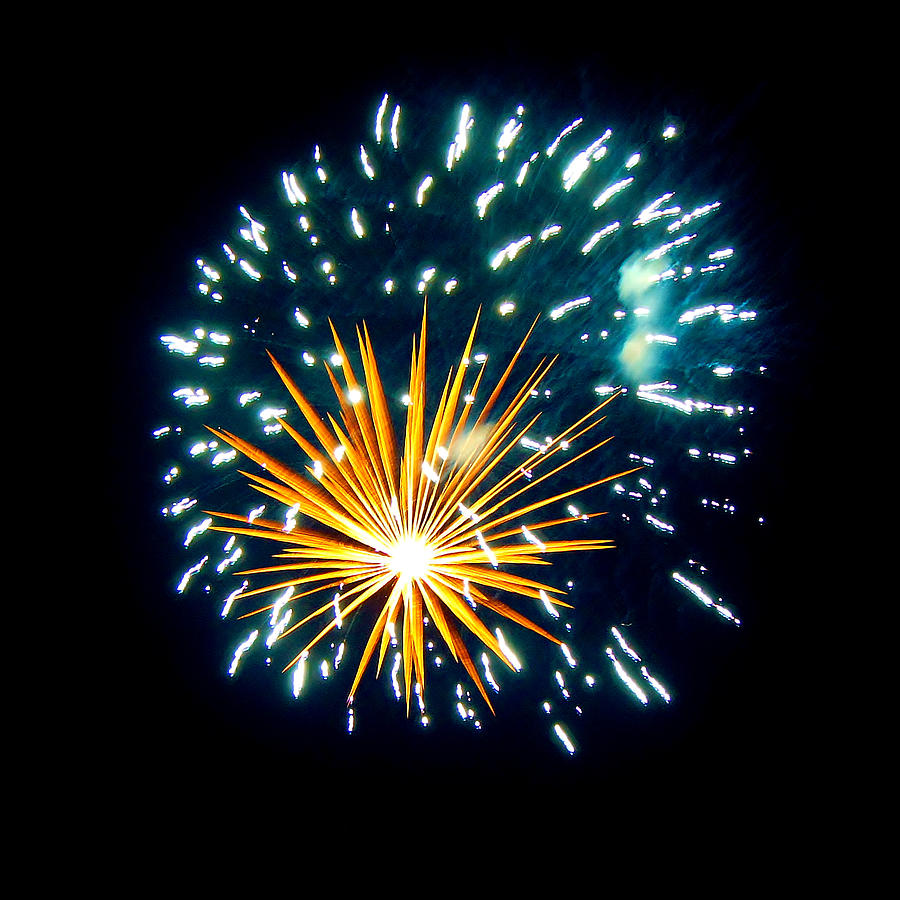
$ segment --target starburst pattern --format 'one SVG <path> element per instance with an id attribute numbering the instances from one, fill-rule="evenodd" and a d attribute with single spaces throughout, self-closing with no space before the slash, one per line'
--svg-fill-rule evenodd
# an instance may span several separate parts
<path id="1" fill-rule="evenodd" d="M 565 605 L 561 589 L 507 570 L 506 566 L 547 565 L 544 554 L 608 549 L 613 543 L 606 539 L 542 540 L 548 530 L 574 520 L 572 515 L 533 522 L 529 517 L 558 501 L 637 470 L 621 472 L 535 500 L 529 492 L 607 444 L 610 436 L 576 453 L 573 446 L 606 418 L 599 415 L 610 397 L 503 476 L 498 469 L 541 415 L 522 423 L 516 420 L 555 361 L 542 359 L 500 412 L 497 405 L 532 330 L 528 332 L 472 423 L 473 404 L 482 389 L 483 366 L 468 391 L 464 388 L 479 317 L 477 314 L 458 365 L 448 375 L 429 430 L 426 426 L 426 315 L 424 311 L 419 342 L 412 347 L 406 427 L 399 447 L 367 327 L 356 328 L 364 381 L 359 381 L 337 332 L 331 325 L 345 386 L 327 369 L 340 409 L 340 423 L 329 413 L 327 425 L 281 365 L 269 354 L 273 365 L 321 447 L 317 447 L 281 417 L 279 423 L 309 459 L 308 478 L 232 433 L 210 428 L 215 435 L 263 467 L 272 478 L 244 472 L 256 490 L 301 512 L 326 530 L 286 529 L 282 522 L 254 519 L 252 526 L 218 525 L 217 530 L 273 540 L 285 546 L 275 557 L 288 561 L 240 573 L 285 575 L 275 583 L 244 592 L 242 599 L 293 588 L 292 600 L 339 588 L 341 608 L 333 599 L 315 609 L 283 633 L 281 637 L 322 616 L 328 621 L 285 668 L 285 672 L 347 617 L 368 603 L 379 609 L 350 690 L 350 703 L 377 647 L 379 672 L 388 647 L 397 639 L 402 653 L 407 713 L 414 681 L 425 696 L 424 627 L 433 621 L 454 659 L 461 663 L 493 712 L 492 705 L 461 634 L 465 628 L 512 668 L 500 644 L 476 612 L 479 605 L 558 644 L 560 640 L 497 597 L 501 593 Z M 245 523 L 246 517 L 219 511 L 210 515 Z M 263 614 L 274 607 L 270 604 L 245 615 Z M 604 513 L 577 516 L 585 520 Z"/>
<path id="2" fill-rule="evenodd" d="M 343 131 L 299 158 L 266 161 L 273 188 L 247 197 L 228 227 L 194 261 L 193 298 L 170 309 L 158 337 L 167 354 L 159 421 L 152 422 L 163 489 L 160 508 L 180 546 L 170 557 L 178 595 L 215 599 L 225 620 L 269 602 L 269 610 L 229 630 L 228 675 L 286 660 L 334 618 L 334 628 L 289 672 L 290 693 L 308 700 L 308 674 L 323 683 L 359 657 L 375 625 L 369 668 L 384 663 L 396 699 L 402 700 L 406 600 L 398 587 L 393 625 L 377 617 L 399 578 L 406 574 L 421 606 L 430 702 L 437 702 L 448 652 L 416 580 L 427 574 L 433 550 L 415 538 L 359 548 L 393 562 L 393 579 L 345 617 L 344 610 L 365 588 L 332 570 L 304 566 L 285 537 L 299 525 L 348 547 L 358 539 L 315 517 L 320 507 L 277 478 L 288 508 L 266 496 L 247 506 L 235 449 L 221 440 L 227 428 L 307 477 L 284 417 L 316 445 L 311 484 L 327 496 L 330 477 L 359 505 L 362 500 L 346 485 L 352 430 L 333 409 L 345 442 L 324 416 L 334 404 L 305 369 L 325 362 L 340 380 L 342 363 L 324 319 L 326 310 L 344 336 L 367 320 L 397 430 L 393 460 L 400 474 L 406 347 L 397 358 L 396 335 L 418 334 L 424 294 L 429 296 L 429 364 L 442 378 L 466 342 L 457 318 L 482 312 L 465 394 L 484 359 L 512 352 L 539 313 L 527 347 L 534 357 L 561 355 L 519 419 L 544 409 L 545 418 L 455 510 L 484 572 L 549 572 L 490 559 L 505 544 L 529 542 L 540 561 L 541 529 L 504 537 L 466 513 L 503 473 L 537 449 L 556 451 L 556 463 L 573 455 L 546 436 L 614 392 L 618 440 L 603 453 L 611 471 L 644 464 L 639 476 L 612 480 L 590 495 L 608 514 L 603 523 L 561 525 L 552 537 L 612 537 L 622 551 L 591 572 L 592 553 L 563 560 L 546 579 L 564 588 L 575 609 L 554 608 L 544 587 L 541 603 L 499 587 L 474 587 L 529 614 L 565 641 L 557 647 L 522 629 L 515 637 L 533 647 L 515 701 L 517 718 L 533 711 L 552 722 L 551 738 L 574 754 L 576 719 L 612 699 L 610 684 L 651 712 L 693 691 L 687 659 L 703 660 L 706 653 L 667 654 L 687 615 L 710 616 L 736 627 L 754 602 L 753 578 L 770 537 L 763 468 L 775 433 L 765 415 L 785 333 L 746 245 L 759 223 L 753 194 L 741 178 L 721 184 L 719 163 L 740 170 L 717 122 L 684 108 L 660 121 L 651 104 L 639 118 L 608 100 L 569 110 L 570 93 L 553 91 L 528 107 L 507 96 L 448 101 L 442 90 L 370 99 L 372 132 Z M 448 461 L 425 452 L 439 393 L 432 385 L 416 480 L 426 516 L 471 442 L 486 438 L 469 426 Z M 288 399 L 284 384 L 266 361 L 262 348 L 270 349 L 304 389 L 328 438 L 323 445 Z M 491 695 L 505 686 L 491 668 L 492 654 L 444 602 L 431 596 L 464 640 Z M 452 582 L 517 668 L 518 644 L 506 642 L 507 623 L 476 598 L 469 579 Z M 482 728 L 480 698 L 460 664 L 451 705 L 464 727 Z M 281 560 L 251 556 L 273 546 L 229 529 L 216 535 L 204 507 L 242 514 L 219 524 L 265 531 L 286 550 Z M 230 572 L 278 563 L 295 563 L 278 576 L 285 590 L 247 594 L 267 580 L 262 574 L 234 582 Z M 375 429 L 370 389 L 342 386 L 365 462 L 369 450 L 355 416 L 362 400 Z M 405 655 L 423 727 L 441 720 L 425 712 L 412 642 Z M 319 619 L 284 641 L 284 633 L 320 604 Z M 374 500 L 379 509 L 393 500 L 384 467 L 377 459 L 384 485 Z M 558 514 L 580 518 L 584 504 L 562 500 Z M 576 464 L 556 482 L 555 492 L 578 483 Z M 348 733 L 361 726 L 351 705 L 346 718 Z M 376 655 L 386 626 L 390 649 Z M 218 426 L 218 436 L 203 431 L 202 420 Z M 715 633 L 723 642 L 742 641 L 736 634 Z M 395 475 L 399 516 L 401 475 Z"/>

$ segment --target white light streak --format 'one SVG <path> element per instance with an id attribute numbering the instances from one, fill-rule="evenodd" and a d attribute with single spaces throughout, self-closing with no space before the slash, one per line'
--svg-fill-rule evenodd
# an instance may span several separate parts
<path id="1" fill-rule="evenodd" d="M 674 192 L 667 192 L 659 197 L 641 211 L 633 223 L 634 226 L 644 226 L 663 217 L 669 217 L 677 215 L 681 212 L 681 208 L 676 206 L 661 210 L 660 206 L 674 196 Z"/>
<path id="2" fill-rule="evenodd" d="M 227 557 L 220 561 L 216 568 L 217 573 L 220 574 L 229 567 L 237 563 L 244 553 L 241 547 L 237 547 L 230 556 Z"/>
<path id="3" fill-rule="evenodd" d="M 560 723 L 556 723 L 553 727 L 554 733 L 559 740 L 570 755 L 574 755 L 576 751 L 575 745 L 563 727 Z"/>
<path id="4" fill-rule="evenodd" d="M 535 545 L 539 550 L 543 551 L 546 549 L 545 544 L 538 539 L 523 523 L 521 530 L 526 540 Z"/>
<path id="5" fill-rule="evenodd" d="M 357 209 L 355 207 L 351 209 L 351 224 L 354 232 L 359 240 L 366 236 L 366 232 L 364 226 L 361 220 Z"/>
<path id="6" fill-rule="evenodd" d="M 360 155 L 360 160 L 363 171 L 369 180 L 374 180 L 375 176 L 375 172 L 370 161 L 365 147 L 361 144 L 359 147 Z"/>
<path id="7" fill-rule="evenodd" d="M 598 209 L 609 201 L 613 197 L 622 191 L 634 182 L 634 177 L 630 176 L 615 183 L 609 186 L 597 196 L 593 202 L 593 208 Z"/>
<path id="8" fill-rule="evenodd" d="M 458 509 L 461 515 L 475 523 L 479 521 L 480 517 L 466 507 L 460 502 L 458 504 Z"/>
<path id="9" fill-rule="evenodd" d="M 480 546 L 487 558 L 493 568 L 498 568 L 498 564 L 496 556 L 489 546 L 480 530 L 476 530 L 476 536 Z"/>
<path id="10" fill-rule="evenodd" d="M 504 126 L 497 143 L 498 151 L 497 157 L 500 162 L 504 161 L 506 157 L 506 152 L 511 146 L 523 127 L 523 123 L 511 118 Z"/>
<path id="11" fill-rule="evenodd" d="M 556 680 L 562 697 L 567 700 L 570 699 L 570 694 L 566 686 L 565 679 L 562 673 L 557 669 L 554 674 Z"/>
<path id="12" fill-rule="evenodd" d="M 522 664 L 512 649 L 508 644 L 500 628 L 496 628 L 495 633 L 501 650 L 503 654 L 517 673 L 522 670 Z"/>
<path id="13" fill-rule="evenodd" d="M 376 143 L 381 143 L 383 135 L 383 122 L 389 98 L 389 94 L 385 93 L 382 99 L 376 114 L 374 132 Z"/>
<path id="14" fill-rule="evenodd" d="M 563 172 L 562 178 L 564 190 L 568 192 L 572 189 L 588 169 L 592 161 L 597 161 L 606 155 L 607 149 L 604 145 L 613 133 L 608 128 L 605 133 L 594 141 L 578 154 L 573 159 Z"/>
<path id="15" fill-rule="evenodd" d="M 675 529 L 674 526 L 659 519 L 647 513 L 646 517 L 646 521 L 658 530 L 668 533 L 674 533 Z"/>
<path id="16" fill-rule="evenodd" d="M 620 229 L 620 221 L 615 221 L 594 233 L 585 244 L 581 247 L 581 252 L 584 256 L 591 252 L 599 241 Z"/>
<path id="17" fill-rule="evenodd" d="M 586 306 L 591 303 L 591 296 L 587 296 L 567 301 L 551 310 L 550 317 L 553 320 L 557 320 L 572 310 L 581 307 Z"/>
<path id="18" fill-rule="evenodd" d="M 543 605 L 548 614 L 555 619 L 559 618 L 559 612 L 550 600 L 544 589 L 539 589 L 540 598 Z"/>
<path id="19" fill-rule="evenodd" d="M 667 227 L 667 231 L 673 232 L 678 230 L 695 219 L 702 218 L 718 209 L 722 205 L 718 200 L 716 202 L 699 207 L 675 221 L 670 223 Z"/>
<path id="20" fill-rule="evenodd" d="M 399 701 L 402 695 L 398 674 L 402 663 L 402 655 L 398 651 L 395 655 L 394 661 L 390 676 L 396 699 Z"/>
<path id="21" fill-rule="evenodd" d="M 177 593 L 183 593 L 192 577 L 200 571 L 209 559 L 208 555 L 206 555 L 193 566 L 186 570 L 183 575 L 176 588 Z"/>
<path id="22" fill-rule="evenodd" d="M 645 666 L 641 666 L 641 674 L 667 704 L 671 701 L 671 696 L 665 687 L 655 678 L 651 675 Z"/>
<path id="23" fill-rule="evenodd" d="M 539 238 L 542 242 L 547 240 L 552 237 L 560 234 L 562 230 L 562 226 L 556 224 L 548 226 L 541 231 Z"/>
<path id="24" fill-rule="evenodd" d="M 292 616 L 292 609 L 287 609 L 279 620 L 273 626 L 265 642 L 267 648 L 271 648 L 282 634 L 287 626 Z"/>
<path id="25" fill-rule="evenodd" d="M 433 184 L 434 180 L 431 175 L 427 175 L 419 185 L 416 191 L 416 203 L 419 207 L 423 206 L 426 198 L 426 194 Z"/>
<path id="26" fill-rule="evenodd" d="M 296 177 L 293 173 L 282 172 L 282 181 L 288 201 L 294 206 L 299 204 L 302 205 L 307 202 L 307 196 Z"/>
<path id="27" fill-rule="evenodd" d="M 516 177 L 516 186 L 521 187 L 527 175 L 530 165 L 538 158 L 539 154 L 536 150 L 527 161 L 522 164 Z"/>
<path id="28" fill-rule="evenodd" d="M 467 103 L 462 106 L 459 120 L 457 134 L 448 149 L 446 167 L 448 171 L 452 170 L 454 163 L 459 161 L 466 149 L 468 144 L 467 133 L 474 125 L 475 120 L 470 114 L 471 110 L 469 104 Z"/>
<path id="29" fill-rule="evenodd" d="M 532 235 L 526 235 L 521 238 L 508 244 L 494 255 L 490 263 L 492 270 L 496 270 L 507 261 L 512 261 L 518 254 L 523 249 L 532 243 Z"/>
<path id="30" fill-rule="evenodd" d="M 305 682 L 306 670 L 306 664 L 308 657 L 308 651 L 304 650 L 301 654 L 300 658 L 294 668 L 292 676 L 292 692 L 295 699 L 299 697 Z"/>
<path id="31" fill-rule="evenodd" d="M 263 275 L 247 261 L 240 258 L 239 263 L 240 268 L 252 279 L 255 281 L 260 281 Z"/>
<path id="32" fill-rule="evenodd" d="M 262 394 L 258 391 L 253 391 L 249 392 L 245 392 L 239 395 L 238 400 L 239 405 L 243 407 L 256 400 L 261 398 Z"/>
<path id="33" fill-rule="evenodd" d="M 691 400 L 681 401 L 676 398 L 647 391 L 638 390 L 635 395 L 639 399 L 649 402 L 663 405 L 687 415 L 692 414 L 693 404 Z"/>
<path id="34" fill-rule="evenodd" d="M 582 124 L 584 118 L 578 117 L 561 131 L 554 140 L 547 148 L 545 152 L 547 157 L 552 157 L 558 148 L 562 140 L 569 134 Z"/>
<path id="35" fill-rule="evenodd" d="M 499 693 L 500 689 L 494 677 L 490 667 L 490 660 L 486 652 L 482 652 L 481 657 L 485 677 L 495 692 Z"/>
<path id="36" fill-rule="evenodd" d="M 269 248 L 263 237 L 266 230 L 265 226 L 251 215 L 243 205 L 239 209 L 241 214 L 249 223 L 250 228 L 241 228 L 239 233 L 247 241 L 254 244 L 261 252 L 268 252 Z"/>
<path id="37" fill-rule="evenodd" d="M 488 208 L 491 203 L 503 190 L 504 186 L 503 182 L 499 182 L 481 193 L 476 200 L 476 206 L 478 210 L 478 215 L 480 219 L 484 218 Z"/>
<path id="38" fill-rule="evenodd" d="M 193 498 L 181 498 L 183 499 L 171 505 L 170 509 L 168 511 L 164 510 L 164 514 L 170 514 L 173 516 L 178 516 L 192 507 L 197 504 L 197 500 Z"/>
<path id="39" fill-rule="evenodd" d="M 226 618 L 228 615 L 235 601 L 249 585 L 249 583 L 246 579 L 242 582 L 241 586 L 229 594 L 226 599 L 220 614 L 221 618 Z"/>
<path id="40" fill-rule="evenodd" d="M 259 630 L 254 630 L 248 636 L 235 650 L 232 662 L 228 670 L 228 674 L 233 677 L 236 672 L 239 663 L 242 657 L 252 646 L 259 634 Z"/>
<path id="41" fill-rule="evenodd" d="M 718 598 L 718 601 L 713 600 L 697 583 L 692 582 L 676 571 L 671 573 L 673 580 L 687 590 L 707 607 L 713 609 L 717 612 L 724 618 L 739 626 L 741 621 L 728 609 L 722 603 L 722 598 Z"/>
<path id="42" fill-rule="evenodd" d="M 184 406 L 205 406 L 209 401 L 209 396 L 203 388 L 180 388 L 176 391 L 172 391 L 172 395 L 175 399 L 184 401 Z"/>
<path id="43" fill-rule="evenodd" d="M 606 653 L 613 665 L 615 671 L 620 679 L 632 692 L 637 699 L 644 705 L 648 704 L 648 697 L 639 684 L 637 684 L 625 670 L 610 647 L 606 647 Z"/>
<path id="44" fill-rule="evenodd" d="M 212 519 L 208 517 L 198 524 L 190 528 L 183 543 L 183 547 L 188 547 L 196 537 L 205 532 L 212 524 Z"/>
<path id="45" fill-rule="evenodd" d="M 282 610 L 290 600 L 293 595 L 295 590 L 293 586 L 289 586 L 275 601 L 271 610 L 269 620 L 269 624 L 274 627 Z"/>
<path id="46" fill-rule="evenodd" d="M 648 261 L 658 260 L 675 248 L 679 247 L 695 239 L 699 235 L 695 234 L 686 235 L 664 244 L 647 254 L 644 259 Z"/>
<path id="47" fill-rule="evenodd" d="M 199 347 L 199 342 L 192 340 L 187 340 L 174 335 L 164 335 L 159 338 L 162 343 L 165 344 L 169 352 L 185 356 L 190 356 L 195 354 Z"/>
<path id="48" fill-rule="evenodd" d="M 641 658 L 627 643 L 617 627 L 612 627 L 610 630 L 624 652 L 636 662 L 641 662 Z"/>

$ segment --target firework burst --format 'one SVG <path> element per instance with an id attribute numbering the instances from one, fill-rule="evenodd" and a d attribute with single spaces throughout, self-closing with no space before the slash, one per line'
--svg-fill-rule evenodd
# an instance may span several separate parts
<path id="1" fill-rule="evenodd" d="M 742 247 L 756 222 L 754 206 L 737 180 L 722 191 L 716 152 L 701 118 L 630 121 L 628 109 L 562 113 L 569 94 L 526 108 L 510 98 L 449 105 L 439 92 L 427 91 L 425 105 L 384 95 L 369 106 L 375 130 L 343 147 L 315 143 L 305 158 L 272 160 L 272 187 L 241 206 L 221 242 L 195 257 L 189 307 L 178 304 L 157 336 L 166 353 L 163 420 L 152 423 L 163 493 L 159 507 L 183 546 L 170 557 L 177 594 L 217 598 L 223 619 L 251 615 L 227 656 L 228 675 L 255 663 L 271 664 L 273 648 L 294 659 L 290 691 L 299 699 L 313 670 L 325 681 L 350 660 L 361 669 L 387 668 L 395 697 L 417 700 L 425 726 L 423 645 L 435 699 L 446 644 L 480 689 L 501 690 L 490 668 L 493 652 L 518 665 L 502 633 L 501 600 L 535 618 L 563 639 L 555 667 L 534 666 L 516 698 L 518 718 L 528 709 L 552 721 L 551 739 L 573 754 L 575 722 L 611 684 L 632 704 L 657 712 L 693 689 L 668 649 L 685 615 L 709 616 L 736 628 L 753 595 L 744 571 L 753 571 L 769 525 L 756 479 L 769 450 L 763 416 L 781 332 L 769 310 L 759 309 L 758 269 Z M 535 488 L 590 443 L 575 435 L 592 417 L 552 441 L 545 436 L 616 392 L 617 424 L 627 443 L 608 447 L 611 472 L 643 465 L 640 477 L 605 479 L 603 534 L 624 549 L 598 579 L 554 570 L 561 592 L 525 584 L 547 560 L 545 539 L 587 535 L 579 507 L 562 500 L 556 529 L 530 501 L 576 486 L 582 464 Z M 534 358 L 560 356 L 531 375 L 533 397 L 499 426 L 518 375 L 494 396 L 481 363 L 491 354 L 511 355 L 537 315 L 527 340 Z M 406 382 L 406 368 L 380 351 L 381 384 L 369 334 L 416 334 L 405 412 L 392 373 Z M 437 382 L 424 402 L 425 347 L 418 330 L 427 293 L 430 366 L 445 376 L 454 351 L 466 350 L 440 396 Z M 249 479 L 264 495 L 247 508 L 234 462 L 240 451 L 265 466 Z M 476 691 L 458 683 L 452 703 L 463 724 L 481 728 Z M 307 386 L 299 373 L 324 361 L 340 407 Z M 307 393 L 298 413 L 285 395 L 294 384 L 278 364 L 271 370 L 259 348 L 270 349 Z M 359 322 L 360 351 L 349 341 L 354 366 L 322 321 L 326 309 L 345 338 Z M 461 310 L 467 327 L 481 304 L 476 346 L 456 331 Z M 554 416 L 552 425 L 526 431 L 537 406 Z M 267 545 L 248 536 L 276 541 L 279 558 L 247 558 Z M 234 584 L 228 573 L 240 566 L 260 573 Z M 229 511 L 218 518 L 219 535 L 203 507 Z M 532 688 L 542 691 L 538 705 L 525 700 Z M 351 705 L 346 729 L 358 725 Z"/>
<path id="2" fill-rule="evenodd" d="M 379 673 L 388 647 L 397 639 L 401 649 L 408 714 L 413 682 L 425 698 L 424 627 L 431 620 L 456 661 L 461 663 L 493 712 L 492 705 L 461 634 L 466 629 L 513 669 L 504 649 L 476 612 L 479 605 L 558 644 L 559 640 L 497 596 L 502 593 L 566 606 L 561 589 L 504 569 L 508 566 L 548 565 L 545 554 L 606 549 L 613 545 L 606 539 L 543 540 L 545 533 L 561 524 L 604 514 L 600 513 L 535 521 L 530 518 L 553 503 L 637 470 L 621 472 L 535 500 L 529 492 L 607 444 L 610 436 L 560 461 L 576 444 L 606 418 L 598 414 L 612 398 L 605 400 L 516 467 L 498 477 L 498 468 L 540 417 L 540 412 L 523 424 L 516 420 L 555 361 L 543 358 L 500 412 L 497 404 L 530 333 L 530 329 L 474 420 L 470 421 L 476 396 L 482 391 L 483 366 L 468 391 L 464 388 L 479 317 L 477 313 L 458 365 L 449 372 L 429 430 L 426 426 L 426 316 L 424 311 L 419 342 L 412 347 L 406 424 L 401 447 L 394 430 L 368 330 L 356 328 L 364 380 L 358 380 L 335 328 L 331 325 L 345 386 L 327 369 L 340 409 L 340 423 L 329 413 L 327 425 L 272 354 L 270 359 L 320 446 L 316 446 L 281 417 L 280 424 L 310 461 L 307 477 L 230 432 L 209 428 L 216 436 L 263 467 L 271 479 L 243 471 L 256 490 L 301 512 L 326 530 L 286 529 L 284 523 L 255 519 L 250 527 L 222 524 L 216 530 L 276 541 L 284 547 L 275 557 L 286 561 L 239 574 L 277 574 L 278 582 L 242 593 L 241 599 L 292 589 L 292 601 L 337 588 L 340 599 L 326 601 L 282 633 L 282 637 L 323 616 L 329 620 L 284 669 L 289 670 L 348 616 L 367 603 L 379 609 L 350 690 L 349 703 L 377 649 Z M 247 523 L 246 516 L 214 511 L 218 518 Z M 244 615 L 266 614 L 274 608 L 272 603 Z"/>

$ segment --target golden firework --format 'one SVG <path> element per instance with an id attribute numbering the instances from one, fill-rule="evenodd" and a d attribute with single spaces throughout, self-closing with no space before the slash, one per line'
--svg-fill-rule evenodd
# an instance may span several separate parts
<path id="1" fill-rule="evenodd" d="M 340 424 L 329 413 L 327 425 L 272 354 L 269 358 L 320 445 L 319 449 L 282 418 L 279 423 L 311 461 L 307 478 L 234 434 L 211 428 L 212 433 L 263 467 L 270 478 L 242 471 L 256 490 L 301 512 L 328 530 L 286 529 L 284 523 L 255 519 L 252 527 L 216 526 L 216 530 L 275 540 L 285 546 L 274 558 L 288 561 L 239 574 L 279 573 L 293 577 L 243 593 L 242 598 L 290 588 L 301 589 L 291 600 L 337 587 L 341 598 L 323 604 L 283 633 L 289 634 L 320 615 L 330 619 L 284 669 L 288 669 L 344 619 L 368 601 L 380 607 L 350 690 L 349 703 L 377 646 L 379 672 L 391 641 L 400 642 L 408 713 L 412 677 L 425 695 L 424 627 L 428 615 L 456 661 L 461 662 L 493 712 L 490 701 L 459 631 L 462 625 L 512 668 L 498 641 L 472 608 L 484 607 L 559 644 L 557 638 L 496 597 L 499 591 L 522 597 L 548 599 L 563 607 L 562 590 L 501 568 L 510 565 L 549 565 L 543 554 L 611 548 L 611 540 L 540 540 L 536 534 L 573 520 L 574 516 L 514 525 L 548 505 L 636 470 L 622 472 L 519 506 L 522 496 L 609 442 L 608 437 L 537 476 L 559 454 L 605 419 L 596 415 L 611 397 L 499 478 L 495 472 L 540 417 L 539 412 L 520 428 L 515 420 L 556 359 L 541 360 L 506 407 L 492 419 L 495 406 L 534 327 L 530 329 L 472 424 L 469 419 L 486 367 L 482 367 L 468 393 L 462 393 L 480 313 L 478 311 L 458 366 L 449 371 L 430 429 L 426 437 L 426 316 L 424 311 L 418 348 L 413 338 L 406 427 L 400 452 L 367 327 L 356 328 L 365 385 L 356 378 L 348 356 L 330 321 L 345 387 L 327 370 L 340 407 Z M 218 512 L 209 514 L 246 524 L 245 516 Z M 273 603 L 245 615 L 271 611 Z"/>

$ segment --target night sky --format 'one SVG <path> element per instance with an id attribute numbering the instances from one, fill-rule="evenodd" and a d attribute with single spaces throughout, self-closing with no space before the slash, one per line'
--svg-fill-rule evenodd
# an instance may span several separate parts
<path id="1" fill-rule="evenodd" d="M 684 63 L 679 74 L 662 58 L 640 64 L 639 46 L 621 40 L 611 52 L 591 51 L 583 38 L 564 51 L 562 38 L 504 40 L 496 52 L 465 50 L 453 61 L 448 39 L 432 38 L 426 53 L 367 49 L 361 37 L 288 52 L 274 27 L 270 33 L 232 34 L 224 41 L 171 39 L 110 51 L 104 74 L 128 89 L 101 92 L 87 167 L 101 194 L 103 241 L 90 249 L 104 349 L 89 351 L 104 409 L 92 492 L 104 524 L 79 562 L 79 582 L 92 586 L 91 617 L 99 628 L 82 652 L 91 685 L 72 712 L 86 780 L 127 821 L 162 811 L 179 821 L 209 824 L 234 817 L 238 833 L 247 822 L 331 822 L 339 829 L 347 810 L 373 810 L 366 827 L 388 823 L 406 801 L 422 803 L 424 816 L 482 823 L 487 835 L 559 827 L 570 833 L 583 814 L 600 829 L 624 815 L 662 828 L 663 842 L 680 821 L 713 823 L 787 803 L 807 777 L 801 747 L 814 727 L 813 687 L 803 660 L 814 651 L 816 628 L 797 611 L 815 604 L 821 586 L 805 555 L 815 547 L 805 518 L 815 509 L 825 462 L 806 451 L 821 400 L 813 391 L 827 287 L 815 254 L 822 217 L 817 180 L 824 166 L 815 148 L 821 101 L 811 98 L 820 67 L 813 54 L 780 38 L 723 36 L 715 63 Z M 701 625 L 695 641 L 710 653 L 703 666 L 687 665 L 677 705 L 644 717 L 624 714 L 626 702 L 596 703 L 586 751 L 569 760 L 546 738 L 546 722 L 501 724 L 478 737 L 459 728 L 431 734 L 401 724 L 398 710 L 386 704 L 383 729 L 368 726 L 348 741 L 339 709 L 345 684 L 331 682 L 301 708 L 286 699 L 276 668 L 231 681 L 223 675 L 230 651 L 214 604 L 177 599 L 170 588 L 175 536 L 159 516 L 158 472 L 147 460 L 157 398 L 158 327 L 180 302 L 192 277 L 191 264 L 219 223 L 230 223 L 247 186 L 318 142 L 346 142 L 366 121 L 371 100 L 386 90 L 477 88 L 480 78 L 525 86 L 539 97 L 541 85 L 570 82 L 584 96 L 602 83 L 623 108 L 677 110 L 699 104 L 755 160 L 767 227 L 753 251 L 772 261 L 803 346 L 795 347 L 797 377 L 771 400 L 784 437 L 767 479 L 771 525 L 758 563 L 746 575 L 760 601 L 726 655 Z M 684 61 L 691 42 L 675 33 L 661 43 Z M 255 126 L 244 127 L 241 111 L 252 106 Z M 259 94 L 252 86 L 254 70 L 266 86 Z M 503 824 L 506 803 L 517 826 Z"/>

